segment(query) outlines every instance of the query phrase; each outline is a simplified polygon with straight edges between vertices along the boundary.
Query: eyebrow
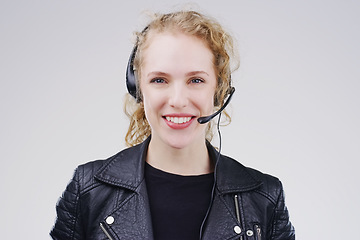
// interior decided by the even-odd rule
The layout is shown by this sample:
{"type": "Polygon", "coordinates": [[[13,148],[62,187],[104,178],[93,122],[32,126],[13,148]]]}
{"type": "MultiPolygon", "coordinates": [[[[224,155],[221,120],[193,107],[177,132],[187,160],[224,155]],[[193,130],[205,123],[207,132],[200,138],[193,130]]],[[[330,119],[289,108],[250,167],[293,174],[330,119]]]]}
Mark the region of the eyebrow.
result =
{"type": "Polygon", "coordinates": [[[191,76],[200,74],[204,74],[209,76],[209,74],[207,72],[203,71],[194,71],[187,73],[186,76],[191,76]]]}
{"type": "Polygon", "coordinates": [[[170,75],[164,72],[158,71],[155,71],[148,73],[147,77],[148,76],[153,76],[151,75],[158,76],[168,76],[170,75]]]}
{"type": "MultiPolygon", "coordinates": [[[[160,76],[170,76],[170,74],[164,72],[158,71],[155,71],[148,73],[147,77],[148,76],[153,76],[151,75],[160,76]]],[[[186,74],[187,77],[196,75],[200,74],[204,74],[209,76],[209,74],[207,72],[203,71],[193,71],[186,74]]]]}

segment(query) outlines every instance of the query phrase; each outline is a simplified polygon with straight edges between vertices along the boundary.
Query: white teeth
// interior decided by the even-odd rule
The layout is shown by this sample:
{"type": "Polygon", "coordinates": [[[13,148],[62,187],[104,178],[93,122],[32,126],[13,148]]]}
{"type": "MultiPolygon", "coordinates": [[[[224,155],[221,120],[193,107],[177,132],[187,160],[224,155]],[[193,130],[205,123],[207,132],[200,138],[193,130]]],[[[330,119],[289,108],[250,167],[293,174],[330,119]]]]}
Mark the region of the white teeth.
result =
{"type": "Polygon", "coordinates": [[[191,120],[191,117],[168,117],[167,115],[166,120],[177,124],[180,124],[188,122],[191,120]]]}

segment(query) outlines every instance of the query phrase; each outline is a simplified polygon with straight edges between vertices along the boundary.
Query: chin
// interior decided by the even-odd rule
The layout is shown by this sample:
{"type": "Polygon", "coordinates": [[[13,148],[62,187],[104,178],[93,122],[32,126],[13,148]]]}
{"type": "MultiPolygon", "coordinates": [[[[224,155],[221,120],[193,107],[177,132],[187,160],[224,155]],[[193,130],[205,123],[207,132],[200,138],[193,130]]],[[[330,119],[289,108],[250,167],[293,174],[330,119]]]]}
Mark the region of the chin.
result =
{"type": "Polygon", "coordinates": [[[201,140],[205,141],[205,136],[196,136],[188,134],[180,135],[176,134],[178,135],[172,136],[168,136],[164,142],[171,147],[177,149],[182,149],[186,148],[190,146],[193,146],[201,140]]]}

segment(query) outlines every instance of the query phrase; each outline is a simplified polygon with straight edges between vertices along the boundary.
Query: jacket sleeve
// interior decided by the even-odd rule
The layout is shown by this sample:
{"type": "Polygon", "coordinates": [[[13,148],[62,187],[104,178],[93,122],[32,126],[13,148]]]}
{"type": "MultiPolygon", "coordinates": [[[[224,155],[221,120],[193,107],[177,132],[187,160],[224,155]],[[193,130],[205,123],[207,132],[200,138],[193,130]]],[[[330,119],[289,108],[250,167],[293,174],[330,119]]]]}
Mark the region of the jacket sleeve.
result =
{"type": "Polygon", "coordinates": [[[56,240],[80,240],[84,238],[81,230],[80,209],[80,204],[79,199],[80,195],[79,178],[79,171],[77,168],[72,179],[67,186],[64,192],[60,198],[57,204],[56,208],[57,216],[54,227],[50,233],[51,237],[56,240]]]}
{"type": "Polygon", "coordinates": [[[274,215],[272,230],[271,237],[272,240],[295,240],[295,230],[289,219],[289,213],[285,204],[284,193],[283,188],[281,182],[280,183],[280,192],[278,197],[274,215]]]}

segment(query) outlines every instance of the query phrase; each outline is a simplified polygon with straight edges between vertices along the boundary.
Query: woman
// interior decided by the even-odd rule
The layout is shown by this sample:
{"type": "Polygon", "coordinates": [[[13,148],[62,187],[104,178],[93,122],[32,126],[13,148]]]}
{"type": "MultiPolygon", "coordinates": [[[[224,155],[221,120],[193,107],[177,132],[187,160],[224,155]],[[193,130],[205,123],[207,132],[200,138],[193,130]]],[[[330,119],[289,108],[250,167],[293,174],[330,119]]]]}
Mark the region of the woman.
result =
{"type": "MultiPolygon", "coordinates": [[[[217,22],[196,12],[190,11],[183,11],[161,15],[156,15],[154,19],[142,32],[138,33],[137,42],[129,62],[127,78],[128,89],[132,99],[127,99],[126,110],[131,120],[125,142],[131,147],[106,160],[94,161],[78,167],[73,178],[57,205],[57,220],[51,234],[54,239],[226,239],[295,239],[294,230],[290,222],[283,195],[282,185],[278,179],[243,166],[235,160],[219,154],[210,144],[212,133],[210,123],[200,124],[202,117],[210,115],[225,103],[225,99],[234,91],[231,85],[230,57],[233,53],[232,39],[217,22]]],[[[223,112],[229,121],[230,116],[223,112]]]]}

